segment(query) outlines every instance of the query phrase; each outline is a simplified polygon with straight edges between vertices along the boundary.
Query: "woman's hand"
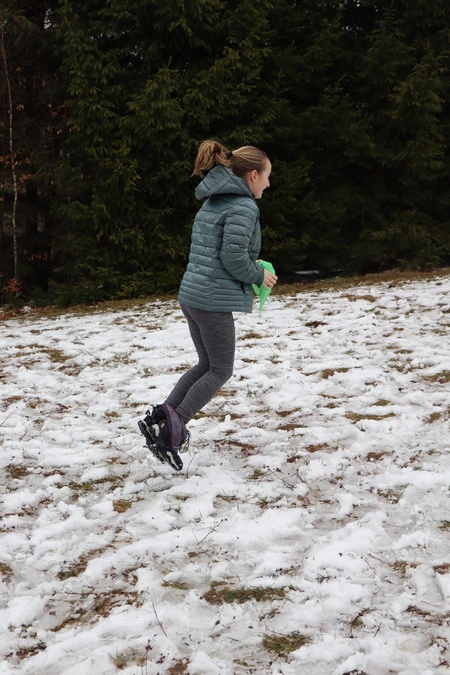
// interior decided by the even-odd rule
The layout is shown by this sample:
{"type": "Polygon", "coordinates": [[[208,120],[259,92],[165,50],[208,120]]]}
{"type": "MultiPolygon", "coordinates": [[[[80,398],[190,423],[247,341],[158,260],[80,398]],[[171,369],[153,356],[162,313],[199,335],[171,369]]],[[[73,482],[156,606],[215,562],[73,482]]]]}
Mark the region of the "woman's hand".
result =
{"type": "Polygon", "coordinates": [[[277,276],[266,269],[264,269],[264,274],[263,287],[267,290],[272,288],[277,282],[278,277],[277,276]]]}

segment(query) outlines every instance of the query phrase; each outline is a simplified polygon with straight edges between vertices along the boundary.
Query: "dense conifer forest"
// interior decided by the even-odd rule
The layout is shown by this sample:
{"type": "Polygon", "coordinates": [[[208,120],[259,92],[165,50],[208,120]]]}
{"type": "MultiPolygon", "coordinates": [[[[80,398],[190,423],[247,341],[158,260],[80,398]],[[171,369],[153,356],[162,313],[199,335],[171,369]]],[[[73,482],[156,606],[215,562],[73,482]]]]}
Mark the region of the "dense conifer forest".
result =
{"type": "Polygon", "coordinates": [[[186,262],[192,219],[198,206],[193,194],[197,179],[190,177],[198,145],[205,138],[216,138],[232,149],[248,143],[264,148],[272,160],[271,187],[260,202],[264,258],[271,260],[281,276],[297,270],[319,269],[325,273],[367,273],[396,267],[426,269],[450,264],[450,4],[448,0],[198,0],[0,0],[0,286],[2,303],[15,298],[66,305],[176,290],[186,262]]]}

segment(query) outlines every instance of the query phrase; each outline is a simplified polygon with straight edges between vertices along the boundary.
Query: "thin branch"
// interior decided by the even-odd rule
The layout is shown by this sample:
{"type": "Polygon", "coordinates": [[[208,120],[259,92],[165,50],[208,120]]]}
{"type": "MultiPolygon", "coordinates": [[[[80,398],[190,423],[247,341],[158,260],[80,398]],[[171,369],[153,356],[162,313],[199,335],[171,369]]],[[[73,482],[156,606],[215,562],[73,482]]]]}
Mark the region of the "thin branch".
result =
{"type": "Polygon", "coordinates": [[[160,620],[158,616],[154,602],[152,600],[152,606],[157,622],[166,638],[167,637],[168,637],[160,620]]]}
{"type": "Polygon", "coordinates": [[[18,281],[18,252],[17,229],[17,217],[18,189],[17,174],[16,169],[14,148],[13,129],[13,107],[11,87],[5,43],[3,4],[2,0],[0,0],[0,43],[1,54],[5,76],[5,80],[7,87],[8,115],[9,143],[9,150],[13,183],[13,201],[12,218],[13,240],[14,272],[14,278],[18,281]]]}

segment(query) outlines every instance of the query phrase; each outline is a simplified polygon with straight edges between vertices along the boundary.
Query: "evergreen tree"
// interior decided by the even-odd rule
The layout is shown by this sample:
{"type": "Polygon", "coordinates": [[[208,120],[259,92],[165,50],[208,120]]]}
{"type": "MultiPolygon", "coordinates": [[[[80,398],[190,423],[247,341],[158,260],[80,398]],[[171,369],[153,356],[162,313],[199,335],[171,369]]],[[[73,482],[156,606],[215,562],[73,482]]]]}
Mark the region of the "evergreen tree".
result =
{"type": "Polygon", "coordinates": [[[448,197],[448,154],[449,46],[450,4],[445,2],[380,2],[376,0],[316,3],[306,0],[302,3],[278,2],[271,18],[274,35],[267,64],[279,103],[279,114],[275,122],[273,150],[275,161],[279,156],[281,166],[274,165],[273,188],[267,198],[270,222],[282,224],[269,232],[275,256],[284,268],[288,259],[292,270],[301,266],[329,269],[365,270],[402,264],[441,264],[449,260],[448,197]]]}
{"type": "Polygon", "coordinates": [[[12,0],[2,3],[1,16],[4,53],[1,66],[0,91],[0,142],[2,199],[1,197],[0,257],[1,271],[5,279],[14,275],[22,285],[39,285],[46,291],[50,260],[50,248],[53,226],[49,208],[54,182],[53,163],[59,147],[58,129],[61,111],[56,92],[56,78],[57,66],[53,55],[54,27],[53,19],[56,1],[38,0],[31,2],[23,0],[12,0]],[[9,95],[12,103],[10,111],[9,95]]]}
{"type": "Polygon", "coordinates": [[[449,141],[447,118],[449,94],[450,58],[449,26],[450,22],[450,5],[445,2],[412,2],[397,0],[389,3],[376,3],[379,17],[369,36],[364,64],[361,100],[367,106],[367,117],[371,126],[374,143],[372,156],[373,166],[367,177],[366,189],[371,202],[366,212],[359,245],[354,248],[355,262],[360,267],[390,267],[397,264],[423,266],[441,264],[449,260],[450,250],[447,209],[449,193],[448,187],[442,191],[443,184],[448,183],[449,173],[448,159],[449,141]]]}
{"type": "Polygon", "coordinates": [[[275,6],[272,24],[275,28],[272,53],[268,66],[271,80],[276,84],[276,93],[279,97],[279,114],[276,121],[272,145],[274,158],[273,192],[267,197],[272,214],[271,222],[278,224],[270,233],[276,267],[286,271],[304,268],[318,268],[325,271],[342,267],[347,261],[355,233],[350,219],[361,207],[361,196],[355,179],[365,167],[371,141],[365,116],[352,98],[356,77],[354,65],[362,55],[356,31],[350,31],[348,16],[339,2],[319,3],[307,0],[301,3],[280,2],[275,6]]]}
{"type": "Polygon", "coordinates": [[[400,265],[436,265],[450,262],[449,202],[450,88],[450,3],[446,0],[260,0],[175,0],[165,3],[160,0],[27,0],[3,0],[2,23],[12,86],[14,151],[7,142],[7,92],[4,76],[0,84],[2,183],[0,258],[3,274],[13,274],[11,225],[12,203],[10,154],[15,154],[18,186],[18,267],[23,281],[45,287],[49,272],[58,301],[68,303],[176,289],[185,265],[193,216],[198,207],[193,195],[196,179],[189,178],[199,142],[212,136],[232,148],[249,143],[265,148],[273,162],[272,186],[260,203],[265,257],[282,273],[301,268],[367,270],[400,265]],[[50,256],[58,271],[50,272],[50,256]]]}
{"type": "Polygon", "coordinates": [[[58,215],[69,226],[60,281],[82,279],[73,292],[94,299],[113,294],[132,294],[177,286],[183,269],[195,204],[192,197],[193,185],[188,179],[199,142],[211,135],[233,145],[259,141],[271,120],[271,110],[254,98],[259,82],[259,72],[267,50],[268,25],[266,16],[270,1],[264,0],[256,6],[247,0],[236,2],[196,0],[163,4],[149,0],[140,2],[133,0],[106,6],[94,0],[88,3],[64,0],[61,9],[61,36],[67,91],[69,135],[66,154],[59,173],[65,178],[58,215]]]}

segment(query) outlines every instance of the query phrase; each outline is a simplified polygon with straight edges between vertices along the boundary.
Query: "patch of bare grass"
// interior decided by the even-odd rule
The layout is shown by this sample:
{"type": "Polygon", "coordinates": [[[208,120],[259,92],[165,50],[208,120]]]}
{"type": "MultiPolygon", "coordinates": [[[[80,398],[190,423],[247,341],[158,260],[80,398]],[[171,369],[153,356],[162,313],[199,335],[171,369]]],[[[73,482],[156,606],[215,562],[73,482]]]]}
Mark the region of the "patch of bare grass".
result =
{"type": "Polygon", "coordinates": [[[171,588],[176,590],[187,591],[189,590],[189,585],[184,582],[172,582],[166,581],[164,582],[163,582],[162,586],[166,588],[171,588]]]}
{"type": "Polygon", "coordinates": [[[332,450],[332,449],[328,444],[324,443],[320,444],[312,444],[308,445],[305,449],[308,453],[312,454],[318,452],[323,452],[332,450]]]}
{"type": "Polygon", "coordinates": [[[436,573],[443,574],[448,574],[450,571],[450,563],[441,563],[443,564],[435,565],[433,568],[436,573]]]}
{"type": "Polygon", "coordinates": [[[237,497],[234,495],[219,495],[218,494],[217,499],[221,499],[221,500],[226,502],[227,503],[237,503],[238,501],[237,497]]]}
{"type": "Polygon", "coordinates": [[[396,572],[403,577],[406,576],[407,571],[411,568],[412,570],[418,566],[417,563],[413,563],[402,560],[397,560],[389,566],[396,572]]]}
{"type": "Polygon", "coordinates": [[[366,301],[372,303],[376,302],[377,300],[378,299],[374,296],[370,294],[361,294],[363,295],[355,294],[346,294],[341,297],[348,299],[351,302],[366,301]]]}
{"type": "Polygon", "coordinates": [[[271,498],[260,496],[258,500],[256,502],[257,506],[261,509],[265,509],[274,506],[277,502],[281,501],[279,496],[272,498],[271,498]]]}
{"type": "MultiPolygon", "coordinates": [[[[109,484],[110,489],[119,487],[123,485],[125,478],[122,476],[110,475],[102,478],[85,481],[81,483],[78,483],[74,481],[70,481],[67,485],[72,492],[75,499],[95,491],[98,486],[109,484]]],[[[65,487],[65,483],[57,483],[57,487],[60,488],[65,487]]]]}
{"type": "Polygon", "coordinates": [[[377,493],[378,495],[387,501],[391,504],[397,504],[400,500],[402,496],[402,492],[397,492],[393,490],[389,489],[385,490],[378,490],[377,493]]]}
{"type": "Polygon", "coordinates": [[[312,641],[306,636],[297,632],[293,632],[288,634],[278,634],[276,633],[264,635],[262,644],[265,650],[275,654],[279,657],[286,657],[290,653],[310,643],[312,641]]]}
{"type": "Polygon", "coordinates": [[[305,428],[305,425],[302,425],[298,423],[292,422],[290,423],[288,422],[284,424],[277,427],[279,429],[277,430],[288,431],[292,431],[298,428],[305,428]]]}
{"type": "Polygon", "coordinates": [[[321,371],[321,378],[324,379],[328,379],[333,376],[337,373],[345,373],[351,370],[347,367],[340,367],[338,368],[328,368],[321,371]]]}
{"type": "Polygon", "coordinates": [[[299,412],[300,412],[300,409],[299,408],[295,408],[295,409],[286,410],[282,410],[278,411],[277,412],[276,414],[281,417],[286,417],[294,413],[299,412]]]}
{"type": "Polygon", "coordinates": [[[261,334],[254,331],[247,331],[242,337],[243,340],[260,339],[264,338],[263,337],[261,334]]]}
{"type": "Polygon", "coordinates": [[[0,562],[0,575],[5,578],[8,579],[13,576],[13,571],[11,567],[7,564],[2,562],[0,562]]]}
{"type": "Polygon", "coordinates": [[[319,327],[329,325],[325,322],[321,321],[312,321],[305,323],[305,327],[309,327],[310,328],[315,329],[319,327]]]}
{"type": "Polygon", "coordinates": [[[445,410],[447,411],[437,411],[432,413],[424,420],[426,424],[433,424],[433,423],[441,420],[445,420],[449,419],[450,414],[450,410],[445,410]]]}
{"type": "Polygon", "coordinates": [[[21,647],[15,652],[18,659],[21,660],[27,659],[32,656],[46,649],[46,644],[42,640],[33,644],[21,647]]]}
{"type": "Polygon", "coordinates": [[[407,607],[405,611],[416,616],[423,618],[428,618],[432,617],[432,613],[428,610],[426,610],[414,605],[411,605],[407,607]]]}
{"type": "Polygon", "coordinates": [[[178,660],[166,670],[167,675],[181,675],[188,674],[188,670],[189,662],[187,659],[178,660]]]}
{"type": "Polygon", "coordinates": [[[371,462],[379,461],[380,460],[385,457],[388,453],[386,452],[378,452],[372,451],[367,454],[366,459],[371,462]]]}
{"type": "Polygon", "coordinates": [[[395,413],[388,413],[384,415],[379,415],[364,413],[346,412],[345,417],[355,423],[365,420],[379,421],[390,418],[395,417],[395,413]]]}
{"type": "Polygon", "coordinates": [[[249,477],[249,480],[252,480],[256,481],[261,479],[264,475],[264,473],[261,469],[257,468],[252,472],[249,477]]]}
{"type": "Polygon", "coordinates": [[[130,509],[132,505],[132,501],[120,499],[113,502],[113,510],[116,512],[121,513],[125,512],[130,509]]]}
{"type": "Polygon", "coordinates": [[[256,453],[256,446],[248,443],[244,443],[236,440],[229,439],[223,442],[230,446],[234,446],[240,449],[245,456],[250,456],[256,453]]]}
{"type": "Polygon", "coordinates": [[[1,403],[1,408],[4,412],[8,407],[13,404],[23,400],[23,396],[9,396],[11,397],[4,398],[1,403]]]}
{"type": "Polygon", "coordinates": [[[428,382],[435,383],[444,384],[448,384],[450,381],[450,370],[445,370],[435,374],[434,375],[424,376],[423,379],[428,382]]]}
{"type": "Polygon", "coordinates": [[[77,594],[73,596],[74,603],[72,609],[62,621],[52,629],[55,633],[65,629],[70,626],[85,624],[86,625],[94,621],[98,621],[100,617],[106,618],[114,608],[133,605],[139,607],[143,602],[141,596],[135,591],[128,591],[118,588],[110,588],[84,594],[77,594]]]}
{"type": "Polygon", "coordinates": [[[240,604],[253,600],[258,602],[271,601],[278,599],[282,599],[286,597],[286,593],[285,589],[279,588],[271,588],[257,587],[251,588],[247,587],[235,588],[229,586],[221,582],[216,582],[211,585],[210,589],[203,594],[203,598],[211,604],[231,604],[235,603],[240,604]]]}
{"type": "Polygon", "coordinates": [[[17,480],[25,477],[30,474],[30,467],[23,465],[15,465],[11,464],[6,467],[6,471],[10,477],[17,480]]]}

